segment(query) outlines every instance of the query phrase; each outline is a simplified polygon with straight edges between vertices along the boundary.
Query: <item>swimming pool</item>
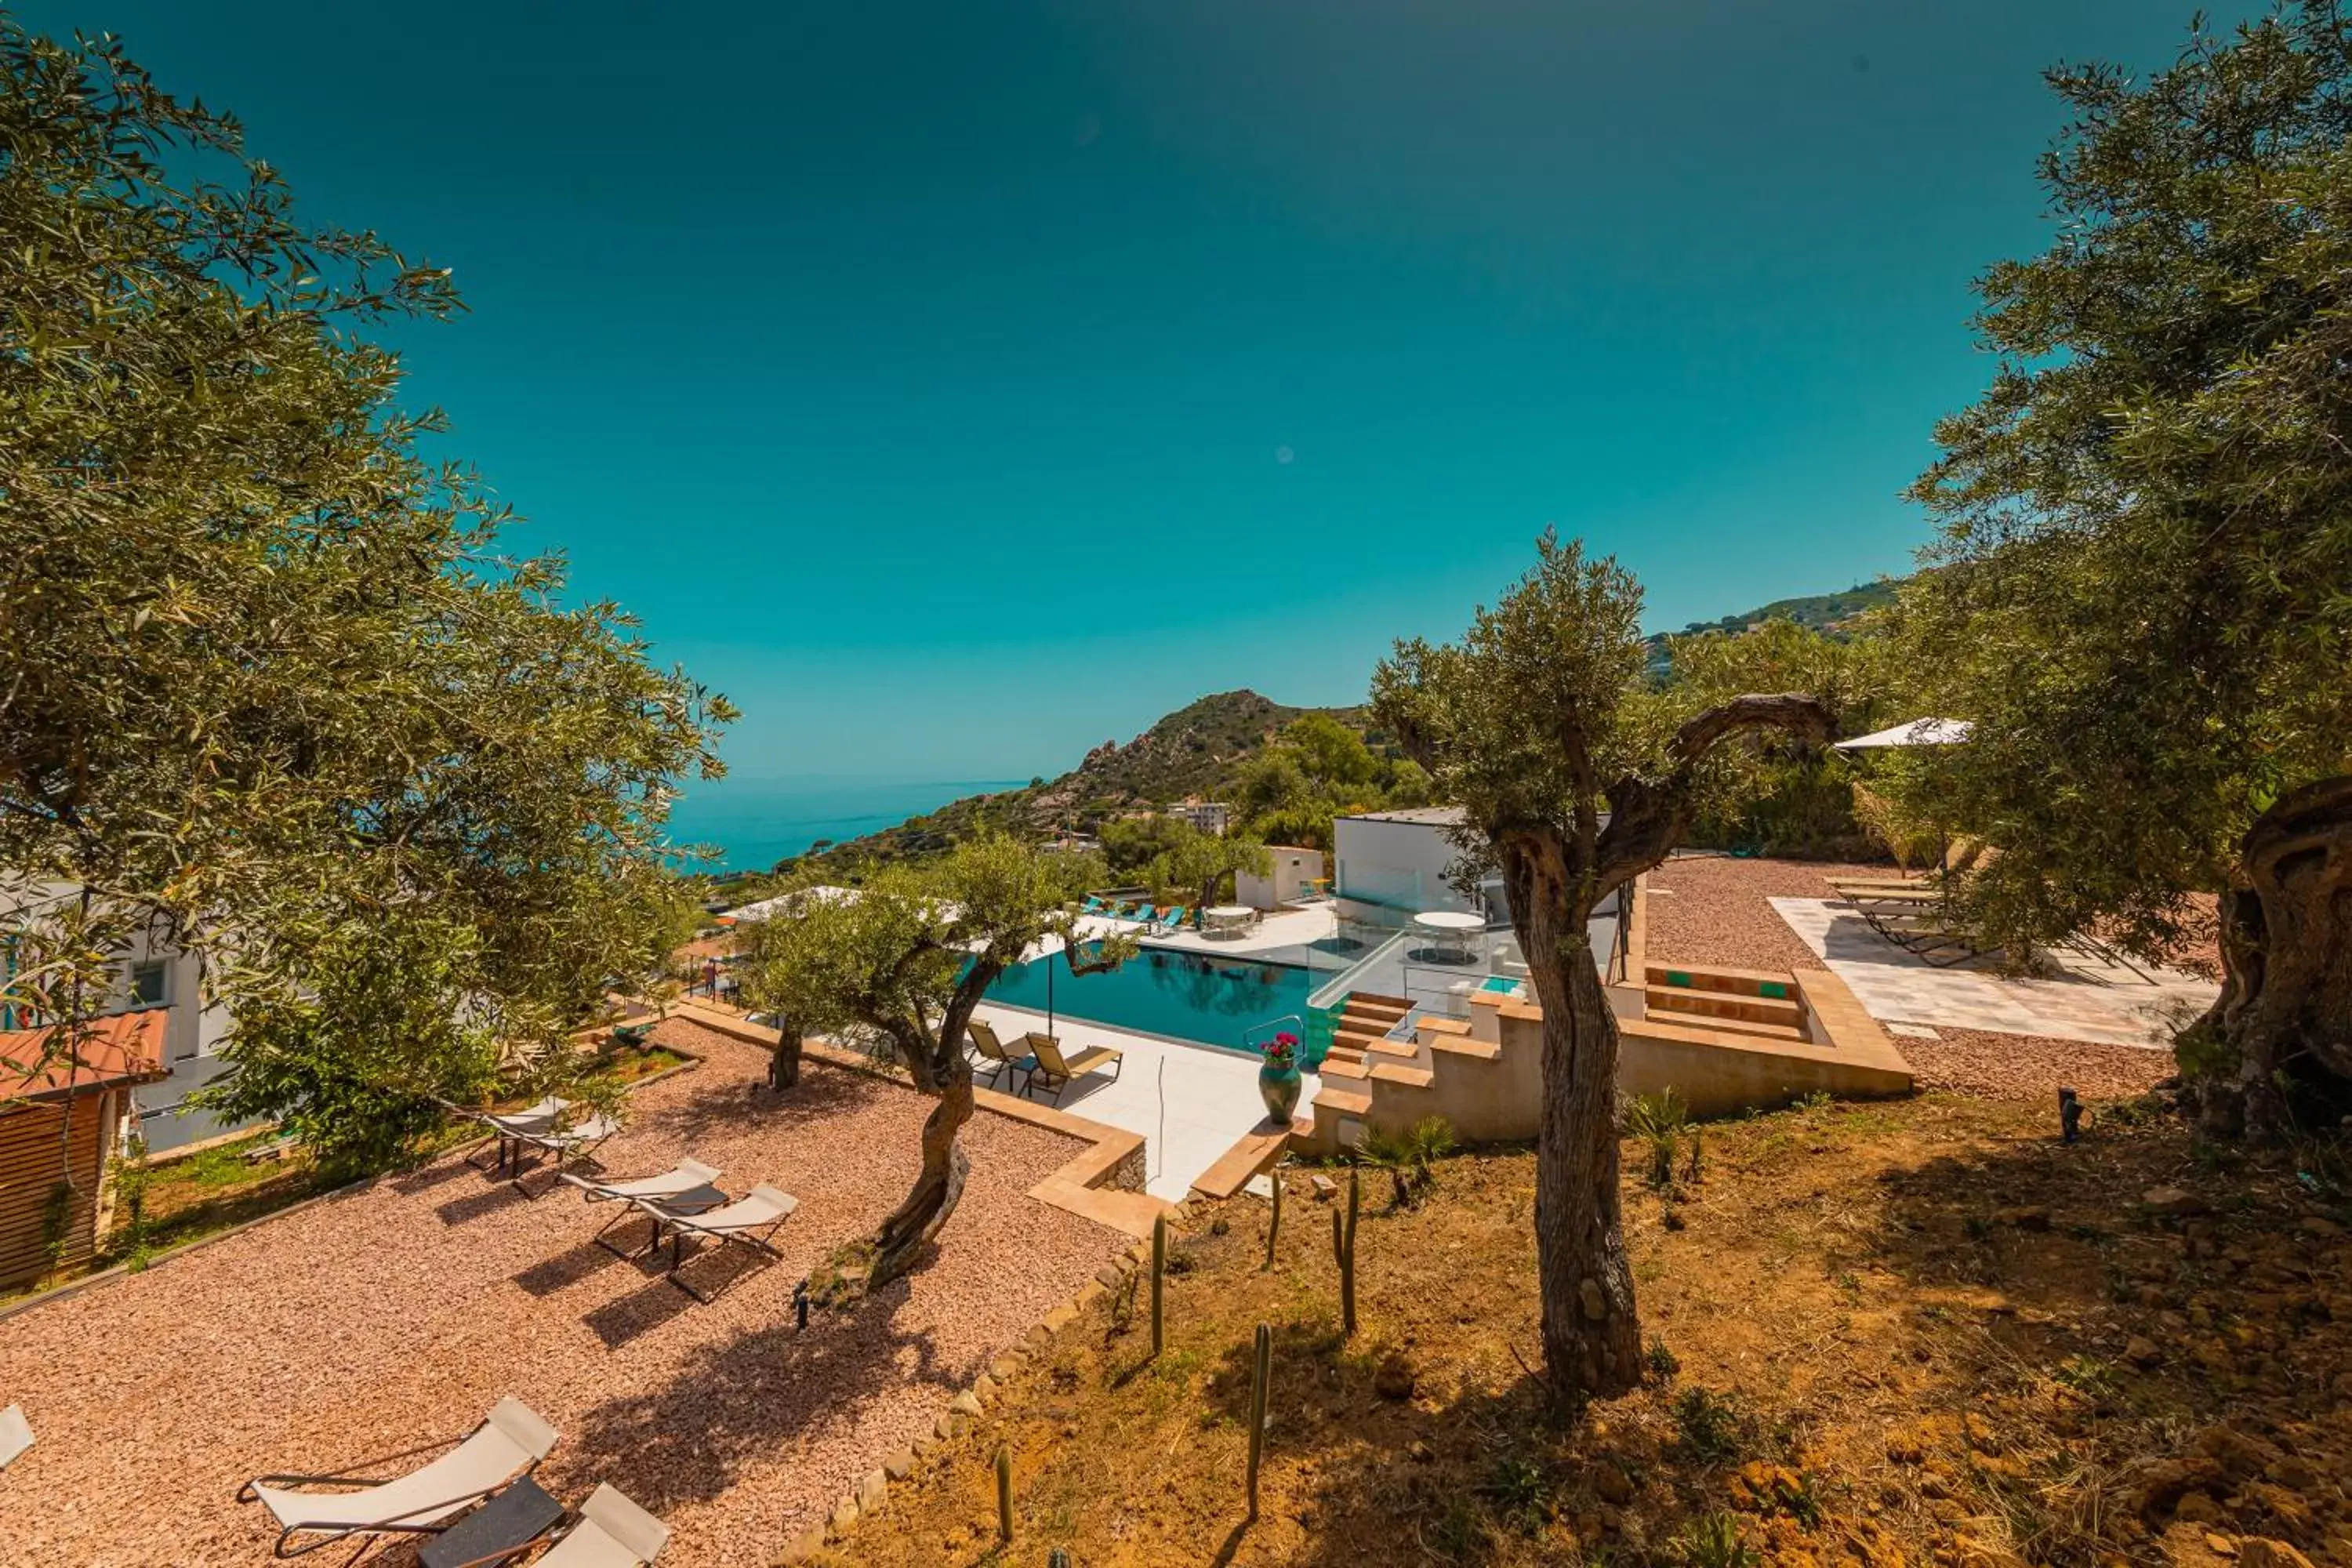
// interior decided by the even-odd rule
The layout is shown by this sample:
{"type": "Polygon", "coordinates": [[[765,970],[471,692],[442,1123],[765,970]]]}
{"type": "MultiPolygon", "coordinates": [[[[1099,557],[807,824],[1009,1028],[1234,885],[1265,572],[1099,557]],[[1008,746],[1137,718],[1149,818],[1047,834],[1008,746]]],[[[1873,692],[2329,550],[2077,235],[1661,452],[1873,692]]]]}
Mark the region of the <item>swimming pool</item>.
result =
{"type": "Polygon", "coordinates": [[[1042,1012],[1047,1009],[1047,968],[1052,966],[1052,1010],[1058,1016],[1241,1051],[1250,1048],[1244,1037],[1252,1029],[1288,1014],[1304,1016],[1314,973],[1306,967],[1149,947],[1116,970],[1077,977],[1059,957],[1031,961],[1007,970],[987,994],[993,1001],[1042,1012]]]}

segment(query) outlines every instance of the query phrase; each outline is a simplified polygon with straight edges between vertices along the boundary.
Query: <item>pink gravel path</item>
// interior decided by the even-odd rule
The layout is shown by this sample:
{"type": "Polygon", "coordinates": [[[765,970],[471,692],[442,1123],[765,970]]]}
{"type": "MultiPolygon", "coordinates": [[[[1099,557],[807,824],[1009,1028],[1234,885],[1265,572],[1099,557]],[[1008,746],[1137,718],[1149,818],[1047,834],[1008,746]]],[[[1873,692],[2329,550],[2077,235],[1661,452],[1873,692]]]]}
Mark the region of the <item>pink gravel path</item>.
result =
{"type": "MultiPolygon", "coordinates": [[[[505,1393],[520,1396],[563,1435],[540,1480],[573,1503],[609,1480],[674,1527],[664,1568],[760,1566],[866,1471],[930,1426],[951,1394],[1126,1245],[1123,1236],[1027,1197],[1026,1189],[1078,1151],[1075,1141],[983,1111],[964,1131],[973,1173],[929,1266],[850,1312],[814,1315],[806,1334],[793,1330],[792,1288],[829,1249],[870,1229],[912,1182],[923,1097],[867,1076],[812,1063],[798,1089],[780,1098],[761,1086],[762,1052],[690,1024],[670,1023],[656,1037],[705,1057],[702,1066],[633,1094],[630,1125],[602,1152],[615,1175],[648,1174],[689,1152],[720,1167],[729,1192],[772,1180],[803,1201],[779,1238],[784,1262],[751,1272],[709,1307],[588,1243],[608,1211],[564,1188],[530,1203],[454,1157],[0,1324],[0,1402],[24,1405],[39,1445],[0,1477],[0,1561],[14,1568],[266,1563],[273,1535],[259,1507],[232,1502],[235,1488],[257,1472],[324,1469],[461,1433],[505,1393]]],[[[707,1286],[729,1271],[713,1258],[689,1267],[707,1286]]]]}
{"type": "Polygon", "coordinates": [[[1721,856],[1678,856],[1650,873],[1646,942],[1649,960],[1778,972],[1827,967],[1767,901],[1773,897],[1830,899],[1830,877],[1887,877],[1898,874],[1892,866],[1737,858],[1721,856]]]}

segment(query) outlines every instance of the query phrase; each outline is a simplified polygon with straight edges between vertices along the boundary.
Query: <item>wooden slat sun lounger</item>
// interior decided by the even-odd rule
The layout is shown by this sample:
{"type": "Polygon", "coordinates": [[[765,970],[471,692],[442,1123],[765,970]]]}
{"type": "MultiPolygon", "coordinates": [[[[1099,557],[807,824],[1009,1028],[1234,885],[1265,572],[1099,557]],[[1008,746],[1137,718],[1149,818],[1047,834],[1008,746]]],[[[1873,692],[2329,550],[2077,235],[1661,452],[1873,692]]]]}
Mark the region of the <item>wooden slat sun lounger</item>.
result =
{"type": "Polygon", "coordinates": [[[1056,1105],[1071,1082],[1079,1077],[1108,1066],[1114,1082],[1123,1068],[1123,1053],[1116,1047],[1094,1046],[1066,1058],[1055,1036],[1033,1031],[1025,1037],[1036,1064],[1030,1069],[1024,1091],[1041,1088],[1050,1091],[1056,1105]]]}

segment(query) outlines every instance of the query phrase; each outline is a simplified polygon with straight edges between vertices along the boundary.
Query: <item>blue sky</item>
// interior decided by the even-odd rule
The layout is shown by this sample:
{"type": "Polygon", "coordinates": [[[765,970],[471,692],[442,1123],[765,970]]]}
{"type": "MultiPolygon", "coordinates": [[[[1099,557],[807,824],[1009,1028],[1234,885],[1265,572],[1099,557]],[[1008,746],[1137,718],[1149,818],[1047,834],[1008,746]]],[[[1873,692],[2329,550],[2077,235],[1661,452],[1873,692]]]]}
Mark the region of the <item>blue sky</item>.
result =
{"type": "Polygon", "coordinates": [[[74,0],[17,6],[29,26],[115,30],[169,88],[235,110],[318,220],[367,226],[454,269],[472,314],[401,334],[415,402],[446,408],[461,451],[531,521],[517,542],[569,553],[580,591],[625,602],[659,647],[746,710],[726,750],[747,786],[783,774],[943,779],[1050,774],[1202,692],[1245,685],[1294,703],[1359,700],[1372,662],[1399,634],[1450,635],[1526,564],[1546,522],[1619,554],[1648,584],[1651,625],[1666,627],[1905,568],[1926,524],[1896,494],[1930,458],[1930,425],[1986,379],[1966,328],[1970,277],[2044,237],[2032,161],[2059,120],[2038,70],[2062,56],[2159,64],[2180,40],[2190,6],[2138,0],[1991,0],[1925,7],[1874,0],[1171,1],[1151,5],[980,3],[653,6],[74,0]]]}

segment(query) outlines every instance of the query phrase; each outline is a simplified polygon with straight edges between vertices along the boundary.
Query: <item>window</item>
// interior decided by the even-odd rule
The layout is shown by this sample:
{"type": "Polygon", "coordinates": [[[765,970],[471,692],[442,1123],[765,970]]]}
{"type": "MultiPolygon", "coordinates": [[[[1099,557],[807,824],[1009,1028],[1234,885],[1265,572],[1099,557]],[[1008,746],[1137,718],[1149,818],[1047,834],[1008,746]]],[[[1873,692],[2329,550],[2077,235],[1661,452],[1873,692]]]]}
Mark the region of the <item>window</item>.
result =
{"type": "Polygon", "coordinates": [[[170,1003],[169,987],[169,962],[164,960],[148,960],[132,963],[130,971],[130,1005],[136,1007],[165,1006],[170,1003]]]}

